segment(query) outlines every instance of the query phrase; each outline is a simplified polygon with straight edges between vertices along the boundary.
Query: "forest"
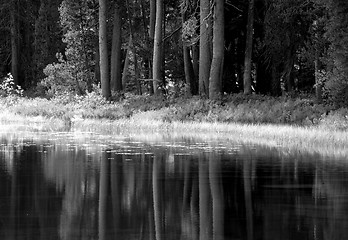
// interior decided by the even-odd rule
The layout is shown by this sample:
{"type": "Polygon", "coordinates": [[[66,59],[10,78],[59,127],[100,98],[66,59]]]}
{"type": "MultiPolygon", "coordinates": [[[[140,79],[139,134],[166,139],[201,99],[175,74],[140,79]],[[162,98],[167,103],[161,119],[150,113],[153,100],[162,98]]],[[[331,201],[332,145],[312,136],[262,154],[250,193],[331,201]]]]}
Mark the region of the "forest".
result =
{"type": "MultiPolygon", "coordinates": [[[[107,104],[131,96],[140,96],[142,104],[152,97],[153,102],[169,99],[193,98],[197,104],[191,107],[204,111],[206,101],[230,100],[237,108],[239,100],[248,105],[249,112],[263,104],[275,105],[283,100],[281,108],[289,107],[290,114],[299,107],[304,107],[307,116],[284,116],[284,111],[274,121],[278,123],[304,121],[314,121],[334,110],[340,109],[341,115],[346,118],[348,99],[348,2],[344,0],[124,0],[0,0],[1,19],[0,26],[0,95],[5,96],[15,92],[30,97],[56,98],[69,95],[89,97],[100,94],[107,104]]],[[[244,113],[243,122],[269,122],[273,116],[259,118],[255,116],[247,120],[244,113]]],[[[232,121],[238,121],[238,116],[234,115],[232,121]]],[[[222,120],[232,120],[231,116],[222,120]]]]}

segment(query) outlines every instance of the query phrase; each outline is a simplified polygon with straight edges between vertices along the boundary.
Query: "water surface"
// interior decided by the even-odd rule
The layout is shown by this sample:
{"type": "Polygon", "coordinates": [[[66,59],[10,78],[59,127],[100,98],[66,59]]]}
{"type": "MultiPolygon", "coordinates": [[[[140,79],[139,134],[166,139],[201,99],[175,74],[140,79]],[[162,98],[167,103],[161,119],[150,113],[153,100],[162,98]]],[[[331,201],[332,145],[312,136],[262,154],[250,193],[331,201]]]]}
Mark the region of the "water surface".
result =
{"type": "Polygon", "coordinates": [[[237,239],[314,239],[348,239],[348,166],[345,159],[332,159],[311,153],[287,152],[279,148],[240,144],[223,141],[214,141],[177,138],[163,138],[159,141],[150,135],[147,141],[123,136],[104,136],[88,133],[17,133],[0,134],[0,239],[70,239],[100,239],[184,240],[237,239]]]}

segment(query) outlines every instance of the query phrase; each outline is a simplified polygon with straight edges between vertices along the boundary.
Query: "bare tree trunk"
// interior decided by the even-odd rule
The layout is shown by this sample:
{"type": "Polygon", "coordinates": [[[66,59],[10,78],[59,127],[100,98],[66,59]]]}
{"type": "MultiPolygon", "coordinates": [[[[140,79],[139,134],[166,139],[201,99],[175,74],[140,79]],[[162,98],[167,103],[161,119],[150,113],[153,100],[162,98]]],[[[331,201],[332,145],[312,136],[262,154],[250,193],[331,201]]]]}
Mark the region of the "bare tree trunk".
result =
{"type": "Polygon", "coordinates": [[[101,79],[102,95],[107,99],[109,99],[111,95],[109,77],[108,55],[107,42],[107,35],[106,8],[106,0],[99,0],[99,38],[100,60],[100,69],[101,79]]]}
{"type": "Polygon", "coordinates": [[[97,82],[99,83],[101,81],[100,74],[100,53],[99,46],[96,46],[95,59],[94,76],[97,82]]]}
{"type": "Polygon", "coordinates": [[[224,0],[216,0],[215,3],[214,16],[213,39],[213,56],[210,73],[209,86],[209,98],[213,100],[217,100],[221,97],[222,85],[223,66],[224,58],[224,0]]]}
{"type": "Polygon", "coordinates": [[[249,0],[248,17],[247,29],[246,38],[245,60],[244,63],[244,74],[243,78],[244,82],[244,94],[251,94],[251,80],[252,82],[251,75],[252,54],[253,36],[253,31],[254,11],[254,0],[249,0]]]}
{"type": "MultiPolygon", "coordinates": [[[[152,79],[153,79],[152,65],[153,63],[153,47],[155,30],[156,16],[156,0],[150,0],[150,12],[149,27],[149,31],[150,49],[151,49],[149,62],[150,74],[149,78],[152,79]]],[[[154,86],[152,82],[151,81],[150,88],[150,93],[153,94],[154,94],[154,86]]]]}
{"type": "Polygon", "coordinates": [[[199,54],[200,52],[199,61],[199,94],[202,96],[209,96],[209,82],[211,62],[211,31],[212,27],[210,13],[210,0],[201,0],[200,3],[200,49],[199,54]]]}
{"type": "Polygon", "coordinates": [[[110,78],[111,89],[115,91],[122,91],[123,87],[122,85],[121,70],[121,49],[122,41],[121,36],[122,26],[120,12],[120,7],[118,3],[116,3],[114,15],[113,26],[112,50],[111,55],[111,80],[110,78]]]}
{"type": "Polygon", "coordinates": [[[130,54],[132,46],[132,38],[130,35],[129,39],[128,46],[125,59],[123,71],[122,76],[122,84],[124,89],[126,89],[126,87],[128,80],[128,71],[130,59],[130,54]]]}
{"type": "Polygon", "coordinates": [[[11,0],[10,22],[11,38],[11,73],[13,77],[14,81],[14,82],[17,86],[19,83],[18,75],[19,69],[18,50],[18,34],[17,17],[16,19],[17,11],[16,0],[11,0]]]}
{"type": "Polygon", "coordinates": [[[315,87],[316,99],[317,103],[321,103],[322,101],[322,87],[323,87],[321,82],[319,78],[320,65],[319,62],[320,61],[319,58],[318,53],[316,53],[314,64],[315,70],[315,87]]]}
{"type": "Polygon", "coordinates": [[[159,94],[160,92],[159,87],[159,83],[162,82],[162,62],[163,64],[162,57],[162,33],[163,11],[163,0],[157,0],[156,3],[156,19],[155,30],[154,43],[153,64],[153,80],[154,94],[159,94]]]}
{"type": "Polygon", "coordinates": [[[194,73],[196,86],[197,88],[197,94],[198,92],[199,73],[199,45],[197,43],[193,46],[192,47],[192,57],[194,73]]]}
{"type": "Polygon", "coordinates": [[[130,44],[133,55],[134,73],[135,77],[134,75],[135,82],[136,80],[137,91],[139,95],[142,94],[141,87],[139,79],[139,73],[137,56],[136,49],[134,43],[134,38],[133,25],[132,21],[131,16],[134,16],[134,14],[129,7],[129,3],[128,0],[126,0],[128,17],[128,20],[130,32],[130,36],[132,40],[131,43],[132,43],[131,46],[130,44]]]}
{"type": "MultiPolygon", "coordinates": [[[[141,8],[141,12],[143,23],[144,35],[145,45],[146,51],[145,56],[142,63],[143,69],[144,67],[143,71],[145,79],[150,79],[152,78],[151,73],[151,54],[149,53],[152,53],[150,49],[151,49],[151,42],[150,38],[148,24],[147,26],[146,12],[144,0],[141,0],[140,2],[141,8]]],[[[149,85],[149,82],[146,82],[146,87],[150,94],[153,94],[153,85],[151,81],[149,85]]],[[[153,38],[152,41],[153,43],[153,38]]]]}
{"type": "MultiPolygon", "coordinates": [[[[194,70],[193,65],[190,54],[190,47],[185,45],[185,42],[183,42],[183,49],[184,65],[185,77],[186,83],[189,87],[190,92],[188,93],[191,95],[195,95],[196,93],[196,88],[194,70]]],[[[184,8],[185,7],[183,3],[182,5],[182,10],[181,8],[182,14],[182,22],[183,26],[186,20],[186,14],[184,8]]]]}

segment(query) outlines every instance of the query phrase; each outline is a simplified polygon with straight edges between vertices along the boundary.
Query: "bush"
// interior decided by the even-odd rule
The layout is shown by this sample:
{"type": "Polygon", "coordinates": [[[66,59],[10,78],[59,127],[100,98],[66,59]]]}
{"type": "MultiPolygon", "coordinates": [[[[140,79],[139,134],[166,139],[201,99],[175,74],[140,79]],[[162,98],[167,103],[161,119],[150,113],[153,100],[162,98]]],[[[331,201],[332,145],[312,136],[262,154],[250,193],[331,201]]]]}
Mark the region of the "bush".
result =
{"type": "Polygon", "coordinates": [[[23,96],[23,91],[20,86],[16,85],[14,82],[13,76],[10,72],[2,81],[0,85],[0,96],[4,97],[11,96],[23,96]]]}
{"type": "Polygon", "coordinates": [[[341,108],[337,110],[331,112],[330,111],[328,115],[323,115],[320,119],[319,123],[319,127],[326,128],[324,129],[339,130],[348,130],[348,108],[341,108]]]}

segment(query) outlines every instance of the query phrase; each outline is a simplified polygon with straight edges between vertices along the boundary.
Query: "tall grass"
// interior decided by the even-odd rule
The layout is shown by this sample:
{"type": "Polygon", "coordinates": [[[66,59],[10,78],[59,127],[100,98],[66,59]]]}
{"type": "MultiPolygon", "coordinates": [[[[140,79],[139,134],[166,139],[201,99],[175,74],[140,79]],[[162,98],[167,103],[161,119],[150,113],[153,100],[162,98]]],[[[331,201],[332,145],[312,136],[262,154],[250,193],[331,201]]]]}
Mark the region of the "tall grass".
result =
{"type": "Polygon", "coordinates": [[[319,105],[309,98],[296,99],[292,98],[274,98],[263,96],[250,96],[236,95],[226,96],[222,101],[214,102],[197,98],[167,99],[162,96],[126,96],[118,101],[106,101],[102,96],[93,92],[84,96],[62,95],[51,99],[14,97],[0,98],[0,122],[34,125],[38,123],[45,126],[46,131],[61,129],[59,130],[91,131],[112,134],[120,133],[124,134],[145,135],[151,133],[175,136],[193,136],[204,139],[210,139],[223,138],[229,141],[238,141],[253,144],[265,144],[271,146],[277,146],[295,149],[301,149],[322,152],[347,152],[348,108],[335,109],[328,105],[319,105]]]}

